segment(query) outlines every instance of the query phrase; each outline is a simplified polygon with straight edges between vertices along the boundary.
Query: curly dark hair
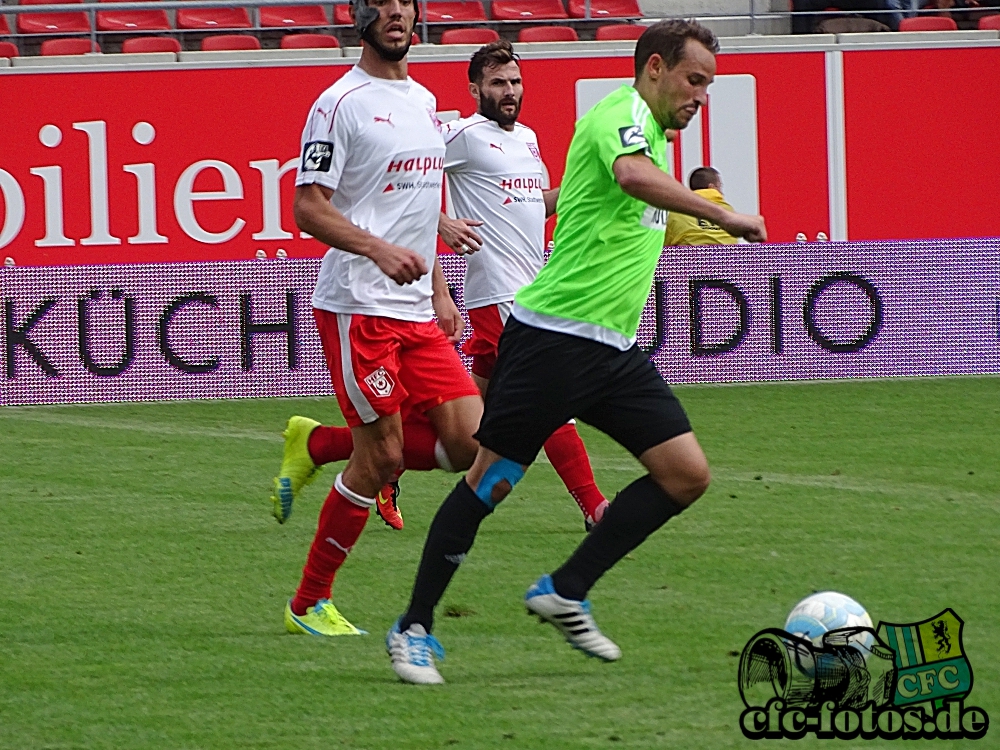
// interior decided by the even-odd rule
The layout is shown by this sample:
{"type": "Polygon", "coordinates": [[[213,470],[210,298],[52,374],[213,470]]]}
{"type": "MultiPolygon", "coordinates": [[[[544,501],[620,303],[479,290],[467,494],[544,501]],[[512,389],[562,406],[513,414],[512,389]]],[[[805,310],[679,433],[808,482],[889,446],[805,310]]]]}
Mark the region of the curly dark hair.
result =
{"type": "Polygon", "coordinates": [[[511,43],[504,39],[499,39],[480,48],[471,58],[468,71],[468,78],[471,83],[481,83],[484,69],[503,66],[513,61],[520,65],[520,57],[514,53],[511,43]]]}
{"type": "Polygon", "coordinates": [[[696,21],[676,19],[658,22],[648,27],[637,42],[635,52],[635,77],[639,77],[650,57],[654,54],[659,54],[663,59],[668,69],[673,68],[683,59],[687,39],[694,39],[715,55],[719,52],[719,43],[713,32],[696,21]]]}

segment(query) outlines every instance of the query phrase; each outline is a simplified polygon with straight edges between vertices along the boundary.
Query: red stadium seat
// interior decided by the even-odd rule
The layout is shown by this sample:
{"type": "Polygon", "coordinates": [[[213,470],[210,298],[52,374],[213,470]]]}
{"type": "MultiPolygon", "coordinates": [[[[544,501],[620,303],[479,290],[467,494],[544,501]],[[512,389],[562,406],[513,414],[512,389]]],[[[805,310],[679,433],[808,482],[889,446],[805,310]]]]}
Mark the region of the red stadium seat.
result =
{"type": "Polygon", "coordinates": [[[234,8],[213,8],[179,9],[176,14],[176,24],[178,29],[193,30],[253,28],[246,10],[240,7],[234,8]]]}
{"type": "Polygon", "coordinates": [[[255,36],[243,34],[227,34],[223,35],[210,36],[203,39],[201,43],[201,51],[228,51],[261,50],[261,45],[259,39],[255,36]]]}
{"type": "Polygon", "coordinates": [[[983,30],[1000,30],[1000,14],[991,15],[981,18],[978,23],[978,29],[983,30]]]}
{"type": "Polygon", "coordinates": [[[519,32],[518,41],[527,43],[534,42],[564,42],[579,41],[579,38],[575,30],[569,27],[555,26],[537,26],[523,29],[519,32]]]}
{"type": "MultiPolygon", "coordinates": [[[[99,31],[117,32],[140,31],[161,31],[170,30],[170,24],[166,12],[162,10],[109,10],[96,13],[96,24],[99,31]]],[[[101,0],[101,2],[114,2],[122,0],[101,0]]]]}
{"type": "Polygon", "coordinates": [[[328,27],[330,23],[322,6],[318,5],[299,6],[261,7],[259,10],[260,26],[264,28],[285,27],[328,27]]]}
{"type": "Polygon", "coordinates": [[[421,39],[419,35],[415,32],[411,33],[411,45],[416,45],[421,43],[421,39]]]}
{"type": "Polygon", "coordinates": [[[6,19],[6,16],[0,14],[0,35],[10,35],[11,32],[6,19]]]}
{"type": "Polygon", "coordinates": [[[334,5],[333,14],[334,25],[353,25],[350,13],[350,6],[347,4],[339,4],[334,5]]]}
{"type": "Polygon", "coordinates": [[[334,36],[323,34],[306,34],[287,34],[282,37],[280,45],[281,49],[307,49],[330,48],[337,48],[340,46],[338,41],[334,36]]]}
{"type": "Polygon", "coordinates": [[[101,50],[99,45],[91,42],[90,38],[63,38],[44,41],[41,46],[41,56],[48,56],[76,55],[94,52],[99,53],[101,50]]]}
{"type": "Polygon", "coordinates": [[[19,51],[16,45],[12,42],[0,41],[0,58],[11,58],[19,56],[19,51]]]}
{"type": "Polygon", "coordinates": [[[122,53],[149,53],[168,52],[179,53],[181,50],[181,46],[178,40],[170,37],[138,37],[125,40],[122,45],[122,53]]]}
{"type": "MultiPolygon", "coordinates": [[[[91,32],[90,24],[87,14],[82,12],[71,12],[18,14],[16,24],[18,33],[25,34],[85,33],[91,32]]],[[[53,0],[21,0],[21,5],[39,5],[52,4],[53,0]]],[[[66,0],[70,2],[79,2],[82,0],[66,0]]]]}
{"type": "Polygon", "coordinates": [[[486,28],[464,28],[460,29],[451,29],[442,33],[440,44],[478,44],[483,45],[499,39],[499,35],[496,31],[486,28]]]}
{"type": "Polygon", "coordinates": [[[907,18],[902,19],[899,25],[899,32],[926,31],[946,31],[957,30],[957,24],[953,19],[944,17],[926,16],[907,18]]]}
{"type": "MultiPolygon", "coordinates": [[[[629,18],[642,17],[643,14],[639,7],[637,0],[590,0],[590,18],[629,18]]],[[[568,0],[568,10],[570,18],[585,18],[585,0],[568,0]]]]}
{"type": "Polygon", "coordinates": [[[456,2],[427,2],[427,16],[426,20],[430,23],[435,22],[452,23],[486,21],[486,14],[480,0],[468,0],[456,2]]]}
{"type": "Polygon", "coordinates": [[[491,17],[496,20],[511,20],[515,21],[561,19],[567,19],[568,16],[560,0],[494,0],[491,4],[491,17]]]}
{"type": "Polygon", "coordinates": [[[627,40],[637,40],[645,31],[647,27],[645,26],[633,24],[617,24],[598,27],[595,38],[598,41],[627,40]]]}

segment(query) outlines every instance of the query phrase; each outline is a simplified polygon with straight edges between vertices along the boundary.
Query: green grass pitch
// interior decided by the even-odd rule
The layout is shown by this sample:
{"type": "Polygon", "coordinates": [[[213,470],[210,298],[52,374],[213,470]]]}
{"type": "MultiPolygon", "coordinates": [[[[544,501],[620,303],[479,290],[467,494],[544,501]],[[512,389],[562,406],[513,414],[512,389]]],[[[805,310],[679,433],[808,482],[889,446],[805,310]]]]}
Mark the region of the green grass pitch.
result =
{"type": "MultiPolygon", "coordinates": [[[[582,518],[549,465],[539,462],[489,521],[442,603],[436,633],[448,651],[441,688],[420,688],[397,683],[384,652],[383,633],[405,606],[428,523],[456,478],[441,472],[405,474],[401,504],[407,528],[393,533],[374,516],[335,585],[335,599],[346,616],[372,635],[330,640],[285,634],[281,610],[296,586],[319,508],[337,469],[330,466],[306,492],[289,523],[281,527],[270,517],[269,483],[280,461],[282,424],[293,412],[342,423],[333,398],[2,408],[0,414],[0,748],[204,749],[219,748],[753,748],[738,730],[737,653],[759,628],[782,625],[791,605],[814,590],[835,589],[856,597],[878,619],[907,623],[952,607],[966,622],[964,643],[976,677],[970,701],[1000,721],[1000,377],[677,388],[713,467],[714,485],[692,509],[672,521],[601,580],[591,594],[597,622],[625,651],[616,665],[586,659],[524,613],[520,597],[537,576],[556,567],[583,537],[582,518]]],[[[640,474],[636,461],[605,437],[581,425],[601,488],[610,496],[640,474]]],[[[969,747],[1000,747],[1000,726],[983,739],[969,747]]],[[[894,746],[900,743],[831,741],[834,747],[894,746]]]]}

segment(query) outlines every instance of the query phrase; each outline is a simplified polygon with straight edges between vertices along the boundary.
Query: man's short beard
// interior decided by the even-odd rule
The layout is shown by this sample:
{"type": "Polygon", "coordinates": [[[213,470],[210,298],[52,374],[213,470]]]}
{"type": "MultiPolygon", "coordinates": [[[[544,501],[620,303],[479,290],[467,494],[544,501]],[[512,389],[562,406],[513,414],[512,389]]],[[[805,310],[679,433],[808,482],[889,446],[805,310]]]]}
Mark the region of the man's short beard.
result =
{"type": "Polygon", "coordinates": [[[404,46],[398,49],[391,49],[387,48],[376,40],[372,31],[373,23],[365,29],[361,36],[365,43],[371,46],[382,59],[388,62],[400,62],[407,54],[412,42],[412,34],[408,37],[404,46]]]}
{"type": "Polygon", "coordinates": [[[485,96],[481,96],[480,101],[480,114],[490,120],[494,121],[502,127],[506,127],[514,124],[518,118],[523,100],[517,102],[516,109],[512,115],[507,115],[500,109],[500,105],[494,100],[485,96]]]}

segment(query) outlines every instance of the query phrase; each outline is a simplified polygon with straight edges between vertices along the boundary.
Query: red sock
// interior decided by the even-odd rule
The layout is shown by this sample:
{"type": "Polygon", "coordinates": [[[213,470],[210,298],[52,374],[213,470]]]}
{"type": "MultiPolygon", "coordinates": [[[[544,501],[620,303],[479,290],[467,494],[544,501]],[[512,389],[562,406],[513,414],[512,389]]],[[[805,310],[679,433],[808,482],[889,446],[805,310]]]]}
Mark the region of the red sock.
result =
{"type": "Polygon", "coordinates": [[[353,440],[350,428],[346,427],[333,427],[321,425],[313,429],[308,439],[308,450],[313,461],[317,466],[338,461],[347,460],[350,456],[353,449],[353,440]]]}
{"type": "Polygon", "coordinates": [[[568,423],[557,429],[544,444],[546,455],[572,496],[586,516],[597,522],[603,514],[606,500],[596,485],[587,453],[583,442],[577,432],[574,424],[568,423]]]}
{"type": "Polygon", "coordinates": [[[421,415],[404,420],[403,427],[404,444],[403,451],[403,461],[405,468],[420,471],[440,468],[435,453],[435,447],[437,443],[437,435],[431,423],[421,415]]]}
{"type": "Polygon", "coordinates": [[[304,615],[308,607],[314,606],[318,600],[330,598],[334,576],[359,537],[369,516],[369,509],[349,499],[337,487],[343,487],[339,475],[325,502],[319,517],[318,528],[307,559],[300,584],[291,604],[292,611],[298,615],[304,615]]]}

